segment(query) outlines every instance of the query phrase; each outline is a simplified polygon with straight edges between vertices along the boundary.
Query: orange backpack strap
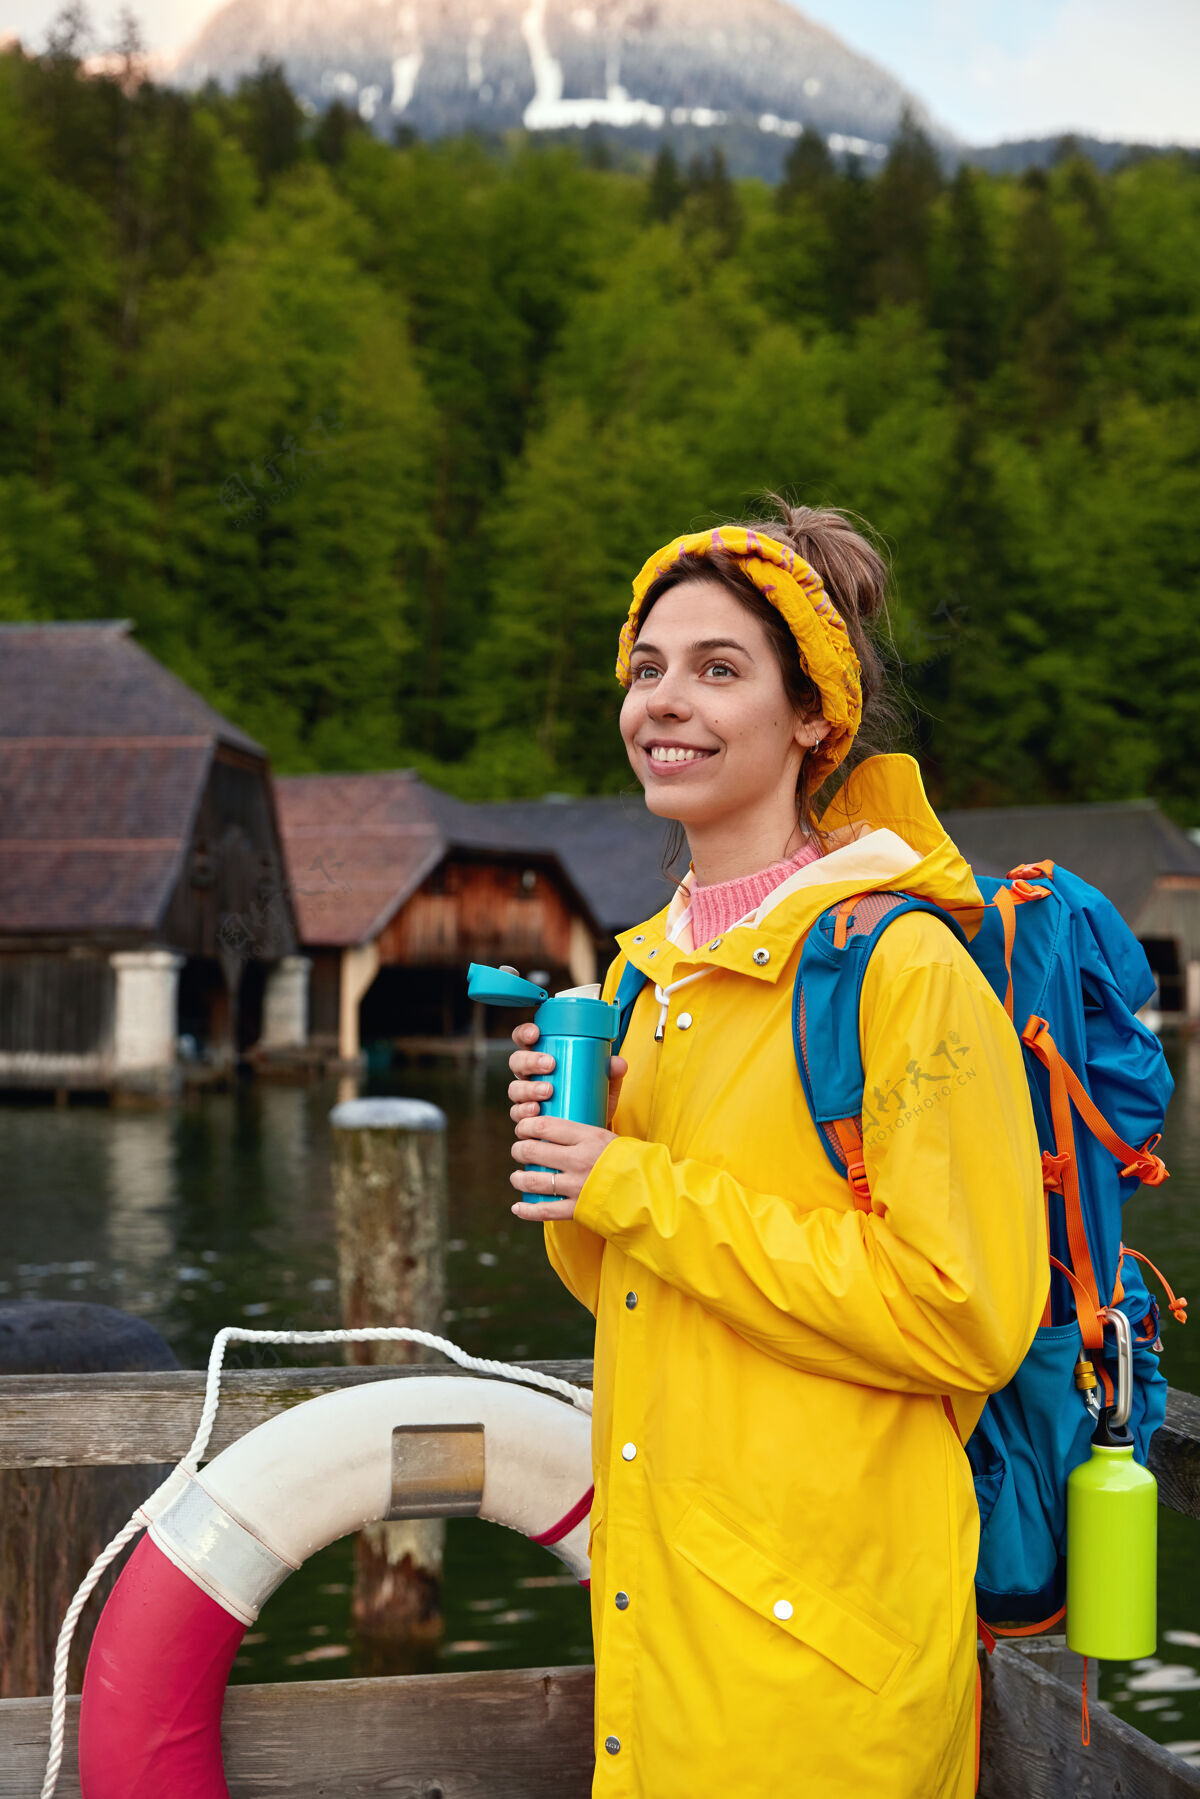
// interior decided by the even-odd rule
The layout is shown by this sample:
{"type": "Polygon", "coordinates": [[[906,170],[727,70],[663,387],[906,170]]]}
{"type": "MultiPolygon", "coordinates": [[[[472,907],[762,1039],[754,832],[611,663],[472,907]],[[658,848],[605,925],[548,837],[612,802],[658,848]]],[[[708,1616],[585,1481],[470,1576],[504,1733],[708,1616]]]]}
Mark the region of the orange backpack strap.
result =
{"type": "Polygon", "coordinates": [[[1103,1336],[1102,1309],[1094,1304],[1089,1290],[1073,1271],[1051,1254],[1048,1261],[1067,1279],[1075,1295],[1077,1316],[1083,1343],[1089,1348],[1098,1351],[1103,1347],[1103,1336]]]}
{"type": "Polygon", "coordinates": [[[837,1136],[842,1155],[846,1164],[846,1178],[852,1190],[856,1208],[868,1213],[873,1210],[865,1165],[861,1123],[852,1119],[833,1121],[832,1128],[837,1136]]]}
{"type": "MultiPolygon", "coordinates": [[[[1070,1091],[1066,1077],[1069,1070],[1055,1044],[1046,1021],[1033,1015],[1022,1033],[1022,1041],[1044,1065],[1049,1079],[1051,1113],[1056,1145],[1055,1166],[1061,1183],[1069,1249],[1074,1273],[1069,1275],[1078,1297],[1081,1289],[1086,1293],[1090,1336],[1085,1329],[1084,1340],[1090,1347],[1099,1348],[1102,1342],[1102,1331],[1095,1320],[1104,1302],[1100,1294],[1084,1225],[1079,1187],[1070,1091]]],[[[1085,1323],[1085,1313],[1082,1307],[1078,1313],[1082,1330],[1085,1323]]]]}
{"type": "Polygon", "coordinates": [[[852,896],[841,901],[836,908],[833,942],[835,948],[843,948],[847,941],[849,920],[862,896],[852,896]]]}
{"type": "Polygon", "coordinates": [[[1035,868],[1040,869],[1041,865],[1022,865],[1019,869],[1010,871],[1011,886],[998,888],[991,903],[999,913],[1002,923],[1007,984],[1004,1005],[1008,1018],[1013,1021],[1013,994],[1012,961],[1016,930],[1016,908],[1019,904],[1048,897],[1050,890],[1032,885],[1023,876],[1026,869],[1035,868]]]}

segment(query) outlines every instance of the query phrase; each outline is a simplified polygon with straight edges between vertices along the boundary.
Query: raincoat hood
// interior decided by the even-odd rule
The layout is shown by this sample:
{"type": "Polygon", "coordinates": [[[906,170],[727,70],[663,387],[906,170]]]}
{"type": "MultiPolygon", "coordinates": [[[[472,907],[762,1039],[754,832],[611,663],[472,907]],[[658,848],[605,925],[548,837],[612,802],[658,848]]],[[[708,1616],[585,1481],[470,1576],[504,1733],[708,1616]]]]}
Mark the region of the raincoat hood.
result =
{"type": "Polygon", "coordinates": [[[687,916],[693,876],[689,873],[667,907],[650,920],[617,936],[617,944],[627,959],[658,983],[667,984],[686,965],[727,966],[770,982],[778,981],[793,950],[820,913],[843,897],[874,891],[898,890],[931,900],[953,914],[969,940],[978,931],[984,903],[970,866],[946,832],[925,794],[918,763],[909,755],[893,754],[870,757],[850,772],[819,824],[834,848],[778,886],[748,919],[708,945],[693,946],[687,916]]]}

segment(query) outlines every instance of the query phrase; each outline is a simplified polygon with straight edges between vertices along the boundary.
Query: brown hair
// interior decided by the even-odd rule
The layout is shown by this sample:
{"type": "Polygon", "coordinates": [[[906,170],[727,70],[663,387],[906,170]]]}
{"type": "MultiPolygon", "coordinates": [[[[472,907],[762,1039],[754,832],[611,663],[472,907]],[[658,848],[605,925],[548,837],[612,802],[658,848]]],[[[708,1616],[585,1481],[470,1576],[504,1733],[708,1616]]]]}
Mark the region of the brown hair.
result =
{"type": "MultiPolygon", "coordinates": [[[[796,789],[797,820],[805,836],[822,837],[817,821],[852,768],[870,755],[889,749],[902,732],[903,717],[895,697],[880,639],[892,647],[886,601],[890,568],[868,525],[838,509],[794,506],[775,494],[766,496],[778,510],[778,517],[728,522],[789,545],[816,571],[843,620],[861,666],[863,707],[861,724],[850,752],[835,772],[814,784],[807,754],[802,762],[796,789]]],[[[758,590],[730,553],[684,556],[649,586],[638,615],[639,635],[655,603],[671,589],[689,580],[705,580],[726,588],[763,626],[780,665],[786,696],[796,713],[820,714],[820,692],[803,667],[797,644],[783,617],[758,590]]],[[[687,842],[681,826],[674,825],[664,861],[664,874],[670,871],[687,842]]]]}

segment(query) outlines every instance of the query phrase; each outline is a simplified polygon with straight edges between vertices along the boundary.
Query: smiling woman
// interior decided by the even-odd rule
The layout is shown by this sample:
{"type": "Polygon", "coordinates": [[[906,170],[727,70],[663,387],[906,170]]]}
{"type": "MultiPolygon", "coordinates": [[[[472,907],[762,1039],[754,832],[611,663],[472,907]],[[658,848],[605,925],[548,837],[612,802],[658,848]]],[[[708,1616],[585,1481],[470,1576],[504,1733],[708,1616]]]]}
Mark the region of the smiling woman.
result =
{"type": "MultiPolygon", "coordinates": [[[[974,1577],[980,1524],[965,1442],[989,1394],[1008,1382],[1033,1338],[1047,1290],[1041,1166],[1019,1041],[966,944],[983,915],[975,878],[930,808],[911,757],[863,754],[862,725],[886,717],[883,670],[866,628],[883,609],[884,566],[869,542],[840,514],[785,507],[779,519],[676,539],[643,567],[619,648],[623,742],[651,809],[684,828],[693,864],[665,911],[621,937],[603,997],[629,999],[623,1057],[612,1060],[607,1130],[540,1115],[556,1073],[531,1024],[518,1027],[510,1063],[517,1217],[544,1222],[548,1255],[566,1286],[596,1317],[591,1590],[596,1667],[596,1795],[649,1799],[767,1790],[889,1799],[968,1799],[977,1763],[974,1577]],[[881,931],[862,972],[859,1020],[866,1092],[887,1091],[936,1044],[969,1047],[973,1074],[936,1107],[912,1109],[906,1130],[869,1133],[853,1183],[827,1149],[798,1081],[792,1043],[795,977],[806,938],[829,909],[891,912],[900,894],[919,901],[881,931]]],[[[833,1023],[815,1010],[798,1024],[812,1060],[833,1023]]]]}

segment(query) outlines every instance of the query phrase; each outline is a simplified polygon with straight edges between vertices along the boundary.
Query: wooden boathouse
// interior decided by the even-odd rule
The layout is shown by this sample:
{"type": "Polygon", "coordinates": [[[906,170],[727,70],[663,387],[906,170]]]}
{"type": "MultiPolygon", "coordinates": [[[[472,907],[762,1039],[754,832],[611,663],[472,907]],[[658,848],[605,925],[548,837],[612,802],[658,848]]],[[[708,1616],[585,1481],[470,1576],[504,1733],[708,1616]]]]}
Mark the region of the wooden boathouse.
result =
{"type": "Polygon", "coordinates": [[[589,903],[567,872],[552,838],[526,839],[518,829],[484,830],[479,815],[487,809],[462,803],[422,782],[411,770],[393,772],[282,777],[276,783],[282,833],[304,952],[312,961],[309,1052],[349,1065],[370,1042],[418,1047],[477,1040],[489,1024],[467,999],[466,972],[469,962],[509,963],[549,987],[595,982],[600,926],[589,903]]]}
{"type": "Polygon", "coordinates": [[[265,751],[147,653],[134,639],[129,621],[0,626],[0,1088],[170,1095],[187,1069],[209,1077],[255,1047],[304,1041],[308,963],[300,956],[265,751]]]}

